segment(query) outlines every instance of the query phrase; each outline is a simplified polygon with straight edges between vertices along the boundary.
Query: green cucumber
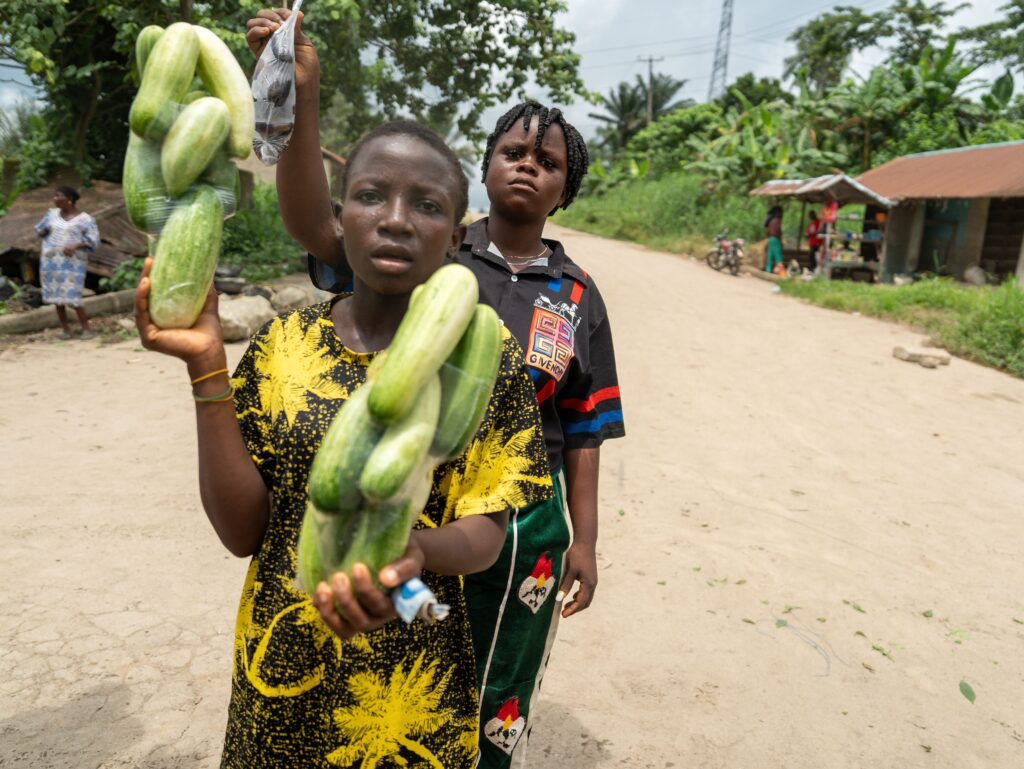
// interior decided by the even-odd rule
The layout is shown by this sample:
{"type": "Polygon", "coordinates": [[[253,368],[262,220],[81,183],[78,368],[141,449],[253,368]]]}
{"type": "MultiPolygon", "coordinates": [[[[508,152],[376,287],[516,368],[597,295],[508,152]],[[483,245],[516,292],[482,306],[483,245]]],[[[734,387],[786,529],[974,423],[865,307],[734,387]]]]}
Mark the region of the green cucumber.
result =
{"type": "Polygon", "coordinates": [[[389,424],[403,417],[409,410],[427,381],[434,377],[460,340],[472,316],[478,300],[478,285],[475,275],[465,266],[449,263],[437,270],[425,283],[410,305],[388,349],[388,357],[377,374],[369,405],[371,413],[381,421],[389,424]]]}
{"type": "Polygon", "coordinates": [[[129,121],[132,130],[139,136],[147,137],[147,129],[163,108],[172,103],[180,103],[188,90],[193,78],[199,54],[199,41],[190,24],[183,22],[171,24],[156,41],[146,59],[140,87],[130,110],[129,121]]]}
{"type": "Polygon", "coordinates": [[[156,247],[149,300],[149,313],[154,323],[161,328],[190,328],[199,316],[211,285],[219,254],[223,224],[223,210],[215,191],[211,187],[203,185],[180,201],[167,220],[156,247]]]}
{"type": "MultiPolygon", "coordinates": [[[[401,419],[389,425],[367,460],[359,479],[359,487],[364,496],[372,502],[378,502],[392,498],[410,477],[415,469],[422,464],[430,448],[437,426],[441,397],[440,379],[435,372],[428,381],[410,411],[401,419]]],[[[381,379],[392,359],[390,352],[388,358],[375,380],[369,399],[372,403],[373,394],[380,385],[381,379]]]]}
{"type": "Polygon", "coordinates": [[[437,456],[449,458],[461,455],[479,427],[492,393],[501,360],[503,345],[501,323],[495,310],[488,305],[478,304],[468,327],[442,369],[442,400],[438,426],[431,452],[437,456]]]}
{"type": "Polygon", "coordinates": [[[372,383],[366,383],[357,389],[340,409],[329,427],[314,458],[309,477],[310,498],[317,507],[326,512],[352,513],[361,505],[358,481],[367,461],[381,437],[384,429],[371,416],[367,407],[367,401],[372,388],[372,383]]]}
{"type": "Polygon", "coordinates": [[[227,107],[220,99],[213,97],[203,97],[188,105],[177,118],[164,139],[161,151],[161,166],[168,193],[172,198],[183,194],[211,162],[227,137],[230,125],[227,107]]]}
{"type": "Polygon", "coordinates": [[[196,68],[206,90],[226,103],[230,115],[229,150],[233,156],[243,160],[251,153],[255,121],[255,108],[249,81],[228,47],[212,30],[198,26],[192,26],[199,41],[199,53],[196,68]]]}
{"type": "Polygon", "coordinates": [[[160,166],[160,147],[129,132],[129,139],[123,168],[122,187],[127,213],[132,223],[140,230],[156,234],[166,219],[166,215],[161,217],[160,213],[170,205],[160,166]]]}
{"type": "Polygon", "coordinates": [[[157,25],[149,25],[142,29],[137,37],[135,47],[136,63],[138,74],[141,79],[145,69],[146,63],[153,48],[164,32],[164,28],[157,25]]]}
{"type": "Polygon", "coordinates": [[[241,193],[240,172],[225,149],[220,149],[200,178],[201,183],[207,184],[215,189],[224,209],[225,216],[229,217],[235,214],[237,210],[241,193]]]}

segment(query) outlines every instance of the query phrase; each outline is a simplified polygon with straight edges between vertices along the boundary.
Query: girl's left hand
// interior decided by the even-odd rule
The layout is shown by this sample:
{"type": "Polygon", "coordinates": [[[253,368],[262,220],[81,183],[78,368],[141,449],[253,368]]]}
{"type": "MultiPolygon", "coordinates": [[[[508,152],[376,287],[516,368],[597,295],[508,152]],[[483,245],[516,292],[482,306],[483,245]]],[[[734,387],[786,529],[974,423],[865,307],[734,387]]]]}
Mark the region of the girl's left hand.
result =
{"type": "Polygon", "coordinates": [[[212,286],[196,323],[189,329],[162,329],[154,324],[149,314],[148,306],[153,260],[150,256],[145,262],[135,296],[135,314],[136,324],[143,347],[176,357],[203,369],[203,364],[209,362],[204,370],[213,370],[220,367],[224,354],[222,332],[219,318],[217,295],[212,286]]]}
{"type": "Polygon", "coordinates": [[[78,247],[74,245],[70,245],[63,248],[63,253],[68,256],[74,255],[78,247]]]}
{"type": "Polygon", "coordinates": [[[341,572],[334,574],[330,584],[324,580],[316,587],[312,600],[324,621],[333,632],[343,639],[348,639],[359,633],[368,633],[381,627],[396,618],[397,614],[389,594],[390,590],[419,575],[424,564],[424,553],[412,536],[401,558],[381,569],[377,576],[384,589],[378,588],[365,564],[358,563],[353,566],[351,577],[341,572]]]}

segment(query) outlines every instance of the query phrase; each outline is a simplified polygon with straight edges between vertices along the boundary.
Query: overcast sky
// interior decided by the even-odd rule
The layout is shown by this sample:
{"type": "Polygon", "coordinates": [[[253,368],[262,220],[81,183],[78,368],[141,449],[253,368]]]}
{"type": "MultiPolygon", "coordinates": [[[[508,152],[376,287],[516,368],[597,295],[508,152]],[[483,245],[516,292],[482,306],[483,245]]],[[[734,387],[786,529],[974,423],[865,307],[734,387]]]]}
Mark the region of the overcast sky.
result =
{"type": "MultiPolygon", "coordinates": [[[[568,0],[568,12],[561,17],[560,24],[577,35],[577,49],[582,56],[581,73],[588,89],[605,93],[619,82],[647,74],[647,65],[637,57],[663,57],[654,64],[655,71],[688,81],[680,95],[700,101],[707,98],[721,14],[721,0],[568,0]]],[[[728,82],[747,72],[766,77],[781,77],[784,58],[792,53],[792,45],[785,40],[792,31],[815,16],[839,4],[856,5],[870,12],[885,9],[892,0],[831,0],[735,0],[728,71],[728,82]]],[[[1005,0],[975,0],[954,18],[951,29],[994,21],[1005,0]]],[[[16,71],[0,65],[0,109],[10,107],[21,95],[30,95],[32,90],[8,81],[28,82],[16,71]]],[[[579,101],[565,108],[569,118],[589,140],[599,124],[586,115],[595,108],[579,101]]],[[[856,57],[852,64],[854,71],[865,72],[880,59],[880,51],[870,50],[856,57]]],[[[475,208],[485,201],[481,184],[474,184],[471,199],[475,208]]],[[[484,114],[483,125],[489,130],[503,110],[499,108],[484,114]]]]}

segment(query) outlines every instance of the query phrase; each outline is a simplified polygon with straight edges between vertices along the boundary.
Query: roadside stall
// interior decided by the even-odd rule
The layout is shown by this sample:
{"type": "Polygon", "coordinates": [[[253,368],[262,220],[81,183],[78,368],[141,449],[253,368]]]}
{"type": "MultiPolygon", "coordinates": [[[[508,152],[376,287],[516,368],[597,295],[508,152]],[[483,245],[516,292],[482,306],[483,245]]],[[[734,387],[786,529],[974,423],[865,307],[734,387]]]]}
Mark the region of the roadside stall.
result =
{"type": "Polygon", "coordinates": [[[887,215],[894,202],[872,191],[842,172],[804,180],[775,180],[767,182],[751,192],[752,196],[770,197],[775,199],[792,198],[801,201],[801,213],[795,229],[796,251],[784,251],[787,265],[792,258],[813,270],[815,265],[810,262],[809,250],[802,247],[808,204],[820,204],[824,208],[822,219],[826,224],[819,236],[821,240],[821,271],[829,279],[837,270],[851,276],[863,275],[872,281],[876,279],[885,239],[887,215]],[[842,215],[841,210],[845,205],[865,205],[864,213],[842,215]],[[832,215],[824,212],[831,209],[832,215]]]}

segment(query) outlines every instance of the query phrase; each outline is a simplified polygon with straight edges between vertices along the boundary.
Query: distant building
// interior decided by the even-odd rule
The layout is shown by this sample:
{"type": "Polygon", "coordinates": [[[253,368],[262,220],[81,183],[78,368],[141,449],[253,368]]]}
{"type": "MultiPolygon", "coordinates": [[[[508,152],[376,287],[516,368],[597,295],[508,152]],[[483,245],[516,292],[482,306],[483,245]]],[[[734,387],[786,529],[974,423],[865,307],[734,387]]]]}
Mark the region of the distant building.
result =
{"type": "Polygon", "coordinates": [[[896,203],[889,211],[880,274],[881,280],[891,280],[894,275],[926,271],[947,273],[961,279],[970,267],[976,266],[1001,279],[1015,275],[1024,283],[1024,141],[914,154],[895,159],[856,177],[860,184],[896,203]]]}

